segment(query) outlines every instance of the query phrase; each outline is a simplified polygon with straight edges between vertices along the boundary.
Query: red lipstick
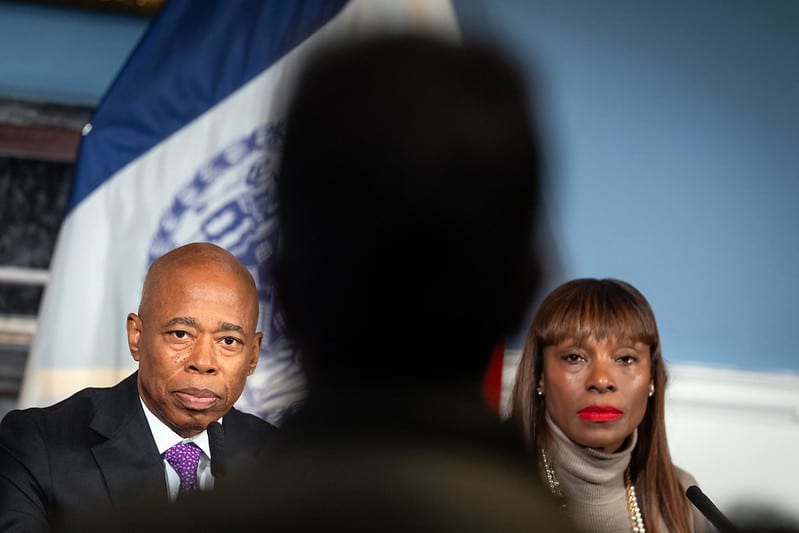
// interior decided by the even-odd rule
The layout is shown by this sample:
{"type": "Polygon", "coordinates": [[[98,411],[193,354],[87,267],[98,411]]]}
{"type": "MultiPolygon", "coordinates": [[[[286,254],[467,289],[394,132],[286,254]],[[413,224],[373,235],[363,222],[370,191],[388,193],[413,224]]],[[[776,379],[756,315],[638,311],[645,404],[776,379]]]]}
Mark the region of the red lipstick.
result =
{"type": "Polygon", "coordinates": [[[578,411],[580,417],[585,420],[593,422],[608,422],[613,421],[621,417],[623,413],[615,407],[602,405],[591,405],[593,406],[588,406],[578,411]]]}

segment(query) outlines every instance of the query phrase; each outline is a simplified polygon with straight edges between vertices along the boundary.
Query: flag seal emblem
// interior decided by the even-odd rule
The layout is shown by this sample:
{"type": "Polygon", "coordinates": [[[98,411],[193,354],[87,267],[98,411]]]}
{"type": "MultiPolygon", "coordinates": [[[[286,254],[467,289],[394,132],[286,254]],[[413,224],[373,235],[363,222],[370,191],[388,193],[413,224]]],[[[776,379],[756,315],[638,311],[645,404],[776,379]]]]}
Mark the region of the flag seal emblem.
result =
{"type": "MultiPolygon", "coordinates": [[[[285,339],[282,317],[275,295],[271,278],[270,266],[279,242],[275,180],[282,151],[284,130],[282,121],[261,125],[249,134],[238,139],[213,156],[193,174],[187,184],[178,191],[172,202],[161,215],[148,252],[147,265],[168,251],[189,242],[204,241],[216,243],[233,253],[247,268],[256,280],[260,311],[260,329],[264,334],[261,357],[270,359],[269,364],[258,367],[280,368],[284,378],[291,380],[300,373],[296,352],[285,339]]],[[[262,405],[257,399],[248,397],[254,394],[245,389],[242,400],[255,406],[262,405]]],[[[281,388],[272,383],[270,398],[274,401],[276,392],[281,388]]],[[[270,418],[272,413],[258,413],[270,418]]],[[[251,379],[258,382],[258,376],[253,375],[251,379]]]]}

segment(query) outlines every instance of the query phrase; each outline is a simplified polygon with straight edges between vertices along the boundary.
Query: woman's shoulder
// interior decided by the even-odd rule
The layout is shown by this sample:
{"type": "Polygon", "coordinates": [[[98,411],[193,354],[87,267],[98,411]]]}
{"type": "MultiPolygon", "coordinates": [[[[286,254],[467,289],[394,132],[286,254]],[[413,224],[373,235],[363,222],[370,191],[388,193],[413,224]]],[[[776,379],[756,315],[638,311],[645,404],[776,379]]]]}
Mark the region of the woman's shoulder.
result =
{"type": "MultiPolygon", "coordinates": [[[[689,501],[688,503],[693,532],[700,533],[705,533],[713,531],[711,525],[696,507],[689,501]]],[[[674,471],[678,481],[680,484],[684,494],[688,487],[695,485],[699,485],[696,479],[693,475],[677,466],[673,465],[674,471]]]]}
{"type": "Polygon", "coordinates": [[[698,485],[696,478],[690,473],[683,469],[675,465],[673,465],[674,472],[678,480],[684,491],[689,487],[693,485],[698,485]]]}

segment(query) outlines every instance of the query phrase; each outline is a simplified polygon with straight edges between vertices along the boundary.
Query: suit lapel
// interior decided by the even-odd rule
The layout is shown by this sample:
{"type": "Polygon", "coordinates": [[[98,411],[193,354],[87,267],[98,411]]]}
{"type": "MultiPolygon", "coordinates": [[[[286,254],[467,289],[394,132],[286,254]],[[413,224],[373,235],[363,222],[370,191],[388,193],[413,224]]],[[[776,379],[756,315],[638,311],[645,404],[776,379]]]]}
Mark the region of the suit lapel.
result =
{"type": "Polygon", "coordinates": [[[90,427],[106,439],[93,447],[92,452],[103,475],[112,505],[117,506],[124,503],[130,496],[140,495],[162,497],[162,501],[166,501],[167,497],[164,467],[142,409],[137,390],[137,372],[109,390],[109,395],[98,405],[90,427]]]}
{"type": "Polygon", "coordinates": [[[236,409],[232,409],[223,417],[224,441],[225,445],[223,451],[227,468],[235,470],[244,462],[250,461],[255,453],[252,449],[252,442],[249,435],[245,434],[246,429],[241,423],[240,414],[236,409]]]}

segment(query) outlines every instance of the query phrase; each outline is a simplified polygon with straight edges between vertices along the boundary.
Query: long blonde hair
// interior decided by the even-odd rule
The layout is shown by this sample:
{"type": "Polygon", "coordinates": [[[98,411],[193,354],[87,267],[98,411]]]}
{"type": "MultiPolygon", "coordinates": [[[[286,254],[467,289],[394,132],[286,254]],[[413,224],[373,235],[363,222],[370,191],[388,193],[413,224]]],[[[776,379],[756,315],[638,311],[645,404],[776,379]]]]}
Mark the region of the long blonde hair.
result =
{"type": "Polygon", "coordinates": [[[651,375],[655,388],[654,394],[649,400],[643,420],[639,426],[637,443],[633,451],[630,466],[631,474],[642,502],[643,515],[647,531],[656,531],[659,515],[669,531],[689,531],[689,506],[675,473],[668,446],[665,427],[665,388],[667,380],[656,322],[649,303],[639,291],[627,283],[613,279],[576,279],[561,285],[548,295],[538,308],[528,333],[512,396],[512,417],[530,450],[534,452],[549,447],[550,438],[544,416],[546,410],[544,398],[536,394],[535,389],[543,373],[543,349],[569,338],[578,343],[590,337],[601,340],[611,337],[639,341],[649,345],[651,357],[651,375]]]}

